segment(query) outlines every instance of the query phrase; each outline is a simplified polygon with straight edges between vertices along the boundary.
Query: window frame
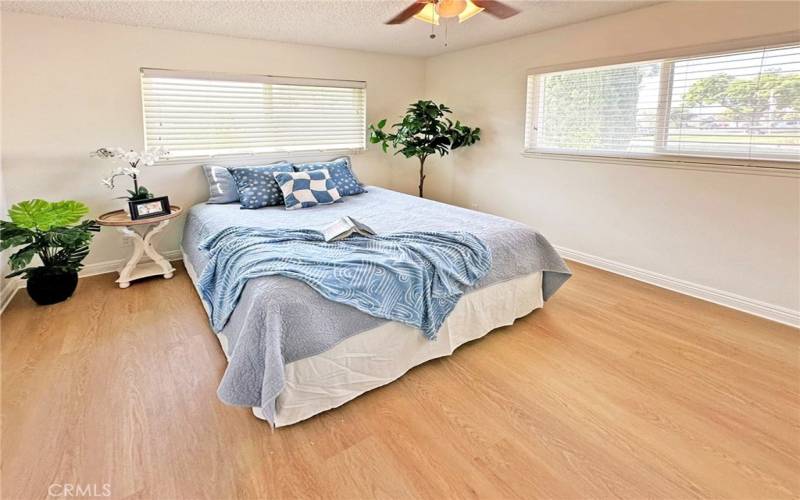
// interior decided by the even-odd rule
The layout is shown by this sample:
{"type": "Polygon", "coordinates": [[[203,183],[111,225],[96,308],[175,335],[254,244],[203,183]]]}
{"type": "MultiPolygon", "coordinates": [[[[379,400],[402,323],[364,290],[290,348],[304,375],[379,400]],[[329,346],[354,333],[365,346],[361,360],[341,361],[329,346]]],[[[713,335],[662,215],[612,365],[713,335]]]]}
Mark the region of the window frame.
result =
{"type": "Polygon", "coordinates": [[[745,172],[757,169],[763,172],[794,177],[800,175],[800,162],[786,159],[754,159],[707,155],[693,153],[679,154],[671,153],[664,148],[666,127],[658,127],[661,137],[656,137],[655,146],[656,152],[648,153],[610,152],[566,150],[539,147],[529,143],[529,138],[536,137],[532,132],[538,124],[542,92],[540,75],[551,73],[596,69],[613,66],[653,63],[661,63],[661,83],[659,91],[657,120],[662,121],[668,119],[672,93],[672,74],[675,61],[687,58],[721,55],[734,52],[786,46],[800,43],[800,37],[797,32],[787,32],[774,35],[733,40],[724,42],[642,53],[634,55],[531,68],[526,73],[526,84],[524,118],[523,157],[551,158],[580,161],[598,161],[612,163],[632,163],[653,166],[711,170],[725,169],[736,172],[745,172]]]}
{"type": "Polygon", "coordinates": [[[141,117],[143,144],[148,148],[145,106],[145,96],[143,85],[145,76],[160,76],[172,78],[204,79],[222,81],[286,84],[293,84],[309,86],[358,88],[363,89],[364,127],[363,147],[354,148],[284,150],[263,152],[253,151],[230,152],[226,153],[165,156],[158,160],[156,164],[179,164],[194,163],[212,160],[222,165],[265,160],[284,159],[289,157],[295,160],[317,160],[322,156],[353,155],[367,151],[368,107],[367,82],[362,80],[333,79],[306,77],[294,77],[271,75],[244,74],[142,67],[139,70],[139,91],[142,113],[141,117]]]}

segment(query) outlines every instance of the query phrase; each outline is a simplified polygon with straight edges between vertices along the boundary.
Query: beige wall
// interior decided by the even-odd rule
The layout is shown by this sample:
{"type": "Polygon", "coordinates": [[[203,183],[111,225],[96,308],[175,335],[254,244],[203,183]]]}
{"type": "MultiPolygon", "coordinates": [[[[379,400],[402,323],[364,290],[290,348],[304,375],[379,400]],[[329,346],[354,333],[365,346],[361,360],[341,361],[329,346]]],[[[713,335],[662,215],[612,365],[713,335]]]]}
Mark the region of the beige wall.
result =
{"type": "MultiPolygon", "coordinates": [[[[36,197],[52,200],[77,199],[89,204],[93,216],[120,207],[99,181],[113,166],[111,162],[88,158],[88,153],[100,146],[143,147],[143,139],[139,76],[139,67],[149,67],[238,73],[366,80],[368,88],[368,120],[401,113],[407,103],[423,94],[424,63],[421,59],[335,49],[275,43],[199,34],[76,21],[50,17],[3,13],[2,18],[2,161],[9,203],[36,197]]],[[[187,206],[207,199],[207,187],[198,164],[158,166],[144,170],[142,183],[156,193],[169,195],[171,202],[187,206]]],[[[371,147],[370,152],[354,156],[354,167],[364,182],[382,185],[390,184],[390,162],[396,160],[371,147]]],[[[105,229],[95,240],[87,264],[124,258],[129,250],[123,247],[118,233],[105,229]]],[[[176,250],[180,226],[174,225],[161,241],[162,250],[176,250]]]]}
{"type": "MultiPolygon", "coordinates": [[[[11,271],[8,262],[8,258],[12,253],[10,248],[0,252],[0,311],[3,307],[10,295],[12,287],[7,288],[8,279],[4,277],[11,271]]],[[[6,219],[6,215],[8,207],[5,191],[4,177],[3,173],[2,162],[0,162],[0,214],[2,214],[2,218],[6,219]]]]}
{"type": "MultiPolygon", "coordinates": [[[[241,73],[265,73],[315,77],[361,79],[368,81],[368,120],[399,116],[408,103],[424,95],[448,103],[462,120],[485,130],[481,143],[441,161],[430,161],[426,192],[430,197],[520,220],[540,229],[556,245],[783,308],[799,310],[800,180],[785,178],[659,168],[638,165],[560,161],[522,156],[526,68],[618,56],[796,30],[800,14],[798,3],[674,2],[424,60],[348,51],[4,13],[2,20],[2,160],[9,203],[37,196],[51,199],[74,198],[88,202],[95,214],[118,207],[98,181],[112,165],[87,157],[87,152],[101,145],[142,146],[138,68],[142,66],[241,73]]],[[[205,185],[197,165],[170,165],[147,170],[144,184],[188,206],[206,198],[205,185]]],[[[364,180],[412,193],[416,190],[416,162],[387,156],[372,150],[354,158],[357,171],[364,180]]],[[[116,234],[106,230],[99,237],[87,262],[103,262],[127,255],[116,234]]],[[[162,249],[177,248],[177,226],[163,241],[162,249]]]]}
{"type": "MultiPolygon", "coordinates": [[[[483,128],[483,140],[476,146],[431,165],[428,190],[437,199],[523,221],[541,230],[556,245],[758,301],[795,310],[800,308],[800,183],[797,179],[647,167],[639,165],[577,162],[523,156],[526,68],[618,56],[796,30],[800,27],[800,3],[673,2],[428,59],[426,73],[426,95],[452,107],[462,121],[483,128]]],[[[413,186],[412,172],[400,184],[407,190],[413,186]]]]}

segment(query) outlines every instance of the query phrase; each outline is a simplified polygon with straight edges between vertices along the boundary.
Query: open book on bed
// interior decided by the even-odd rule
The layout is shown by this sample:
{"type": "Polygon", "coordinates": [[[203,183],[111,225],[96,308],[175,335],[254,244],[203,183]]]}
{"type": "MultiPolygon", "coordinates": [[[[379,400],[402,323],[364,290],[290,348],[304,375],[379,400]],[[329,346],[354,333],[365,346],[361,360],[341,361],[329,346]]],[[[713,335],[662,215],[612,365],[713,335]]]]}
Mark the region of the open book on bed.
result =
{"type": "Polygon", "coordinates": [[[365,225],[348,216],[347,215],[322,229],[322,233],[326,242],[329,242],[342,240],[354,234],[360,234],[364,236],[372,236],[376,234],[372,229],[365,225]]]}

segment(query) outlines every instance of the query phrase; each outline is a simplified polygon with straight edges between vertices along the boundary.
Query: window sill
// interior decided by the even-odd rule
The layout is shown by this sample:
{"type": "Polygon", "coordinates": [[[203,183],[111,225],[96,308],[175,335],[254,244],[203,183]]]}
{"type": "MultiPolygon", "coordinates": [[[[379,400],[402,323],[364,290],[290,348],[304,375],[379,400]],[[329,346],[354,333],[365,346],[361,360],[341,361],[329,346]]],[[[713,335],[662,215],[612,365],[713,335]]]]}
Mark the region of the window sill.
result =
{"type": "Polygon", "coordinates": [[[631,165],[660,168],[664,168],[765,176],[800,178],[800,164],[795,162],[773,161],[739,161],[727,159],[688,156],[680,157],[664,155],[619,156],[596,154],[574,154],[524,150],[522,156],[530,158],[535,158],[596,163],[605,163],[621,165],[631,165]]]}
{"type": "Polygon", "coordinates": [[[210,155],[200,155],[169,157],[159,160],[155,165],[192,165],[212,163],[222,165],[235,165],[244,163],[273,162],[282,160],[293,161],[319,161],[320,157],[328,157],[332,159],[338,156],[356,155],[365,152],[366,148],[353,149],[319,150],[309,151],[287,151],[263,153],[245,153],[210,155]]]}

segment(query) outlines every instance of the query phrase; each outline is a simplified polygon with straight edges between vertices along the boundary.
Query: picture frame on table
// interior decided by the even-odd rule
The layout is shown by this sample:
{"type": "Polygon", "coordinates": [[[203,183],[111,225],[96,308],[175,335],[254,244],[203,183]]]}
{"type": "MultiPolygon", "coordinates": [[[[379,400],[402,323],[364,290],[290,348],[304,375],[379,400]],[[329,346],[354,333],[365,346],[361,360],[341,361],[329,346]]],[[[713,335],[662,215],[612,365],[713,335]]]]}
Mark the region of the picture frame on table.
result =
{"type": "Polygon", "coordinates": [[[167,196],[157,197],[141,200],[137,200],[129,201],[130,216],[131,220],[137,220],[158,217],[171,214],[171,210],[169,200],[167,196]]]}

